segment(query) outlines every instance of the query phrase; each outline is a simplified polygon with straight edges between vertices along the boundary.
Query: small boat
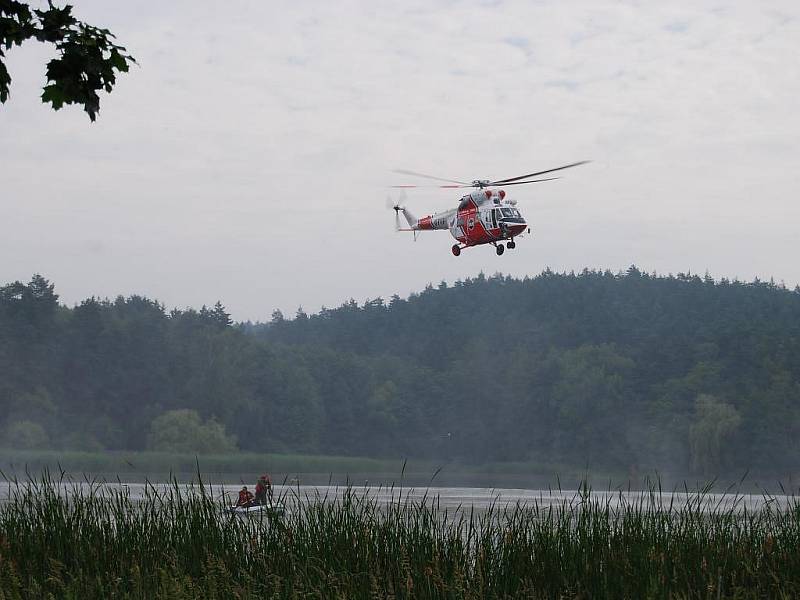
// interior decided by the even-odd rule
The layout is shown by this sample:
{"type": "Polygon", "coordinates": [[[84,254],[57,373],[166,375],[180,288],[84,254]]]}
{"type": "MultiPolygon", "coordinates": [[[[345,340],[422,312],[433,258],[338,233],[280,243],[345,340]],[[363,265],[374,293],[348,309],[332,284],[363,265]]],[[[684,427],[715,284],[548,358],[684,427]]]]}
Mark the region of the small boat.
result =
{"type": "Polygon", "coordinates": [[[244,516],[261,514],[273,517],[283,516],[286,510],[284,502],[273,502],[272,503],[262,504],[254,504],[247,506],[231,506],[228,510],[231,514],[244,516]]]}

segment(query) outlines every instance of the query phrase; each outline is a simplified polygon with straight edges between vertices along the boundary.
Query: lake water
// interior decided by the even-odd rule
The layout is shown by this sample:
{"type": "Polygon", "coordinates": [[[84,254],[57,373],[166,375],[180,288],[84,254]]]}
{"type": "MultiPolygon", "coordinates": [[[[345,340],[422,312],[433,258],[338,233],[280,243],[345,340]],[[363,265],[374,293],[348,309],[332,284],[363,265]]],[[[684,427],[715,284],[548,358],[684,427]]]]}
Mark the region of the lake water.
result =
{"type": "MultiPolygon", "coordinates": [[[[478,511],[488,510],[492,506],[498,508],[519,506],[560,507],[565,503],[574,505],[581,501],[578,490],[537,490],[498,488],[461,487],[395,488],[362,486],[352,488],[357,494],[365,493],[382,505],[406,501],[435,501],[441,510],[474,509],[478,511]]],[[[793,497],[784,495],[729,494],[704,494],[701,500],[706,509],[721,508],[754,511],[769,505],[779,508],[786,508],[794,501],[793,497]]],[[[273,488],[275,497],[284,498],[287,505],[291,506],[297,502],[318,498],[332,500],[343,495],[346,488],[342,486],[277,485],[273,488]]],[[[614,507],[626,503],[649,502],[649,497],[638,491],[604,491],[592,490],[591,499],[595,502],[608,503],[614,507]]],[[[107,483],[93,486],[109,491],[126,489],[133,500],[145,497],[147,484],[137,483],[107,483]]],[[[680,492],[672,493],[665,491],[653,499],[667,509],[672,502],[677,509],[684,506],[689,498],[698,498],[695,494],[680,492]]],[[[220,484],[207,487],[215,498],[233,504],[241,486],[220,484]]],[[[11,488],[8,483],[0,483],[0,503],[7,498],[11,488]]],[[[181,484],[177,487],[184,493],[196,493],[198,488],[181,484]]],[[[83,482],[72,483],[86,492],[90,491],[90,484],[83,482]]],[[[165,491],[169,487],[165,484],[155,484],[156,490],[165,491]]],[[[252,491],[254,486],[247,486],[252,491]]]]}

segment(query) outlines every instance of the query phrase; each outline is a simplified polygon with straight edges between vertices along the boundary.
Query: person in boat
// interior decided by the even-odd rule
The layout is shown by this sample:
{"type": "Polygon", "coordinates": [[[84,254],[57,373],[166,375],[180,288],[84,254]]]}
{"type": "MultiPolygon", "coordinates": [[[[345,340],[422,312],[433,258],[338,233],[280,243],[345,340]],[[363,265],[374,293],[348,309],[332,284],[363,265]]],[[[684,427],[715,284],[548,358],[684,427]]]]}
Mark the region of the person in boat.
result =
{"type": "Polygon", "coordinates": [[[248,490],[247,486],[243,486],[239,493],[238,500],[236,506],[239,507],[247,508],[253,505],[254,497],[252,493],[248,490]]]}
{"type": "Polygon", "coordinates": [[[268,474],[264,474],[259,479],[256,485],[255,502],[260,505],[265,505],[272,502],[272,489],[271,480],[268,474]]]}

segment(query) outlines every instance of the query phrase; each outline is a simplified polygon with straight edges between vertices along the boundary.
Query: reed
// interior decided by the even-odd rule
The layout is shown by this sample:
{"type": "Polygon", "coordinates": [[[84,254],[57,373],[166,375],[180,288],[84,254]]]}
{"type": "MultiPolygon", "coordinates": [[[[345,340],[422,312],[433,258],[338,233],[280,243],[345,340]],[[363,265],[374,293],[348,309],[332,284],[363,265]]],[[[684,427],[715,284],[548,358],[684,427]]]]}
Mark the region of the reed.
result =
{"type": "Polygon", "coordinates": [[[445,511],[434,496],[413,501],[395,489],[394,501],[386,505],[367,489],[347,488],[328,496],[306,496],[298,489],[286,494],[287,514],[280,518],[244,518],[227,515],[217,490],[200,482],[192,485],[147,486],[143,498],[133,498],[126,489],[89,480],[76,482],[46,473],[38,478],[8,483],[8,499],[0,504],[0,598],[267,598],[800,598],[800,506],[793,498],[787,506],[769,502],[756,511],[737,504],[714,504],[705,489],[686,495],[680,503],[654,486],[636,496],[593,493],[588,485],[559,503],[504,506],[497,503],[480,512],[466,507],[445,511]]]}

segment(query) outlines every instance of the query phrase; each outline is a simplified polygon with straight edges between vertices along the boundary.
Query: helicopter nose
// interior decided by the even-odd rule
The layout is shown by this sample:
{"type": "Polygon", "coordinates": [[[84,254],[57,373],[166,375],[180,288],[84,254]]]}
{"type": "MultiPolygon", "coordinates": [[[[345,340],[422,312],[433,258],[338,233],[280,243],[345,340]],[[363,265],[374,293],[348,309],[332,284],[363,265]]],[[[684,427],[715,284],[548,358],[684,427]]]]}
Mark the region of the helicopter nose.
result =
{"type": "Polygon", "coordinates": [[[506,223],[506,228],[509,234],[514,235],[519,235],[528,228],[527,222],[520,222],[518,221],[513,223],[506,223]]]}

